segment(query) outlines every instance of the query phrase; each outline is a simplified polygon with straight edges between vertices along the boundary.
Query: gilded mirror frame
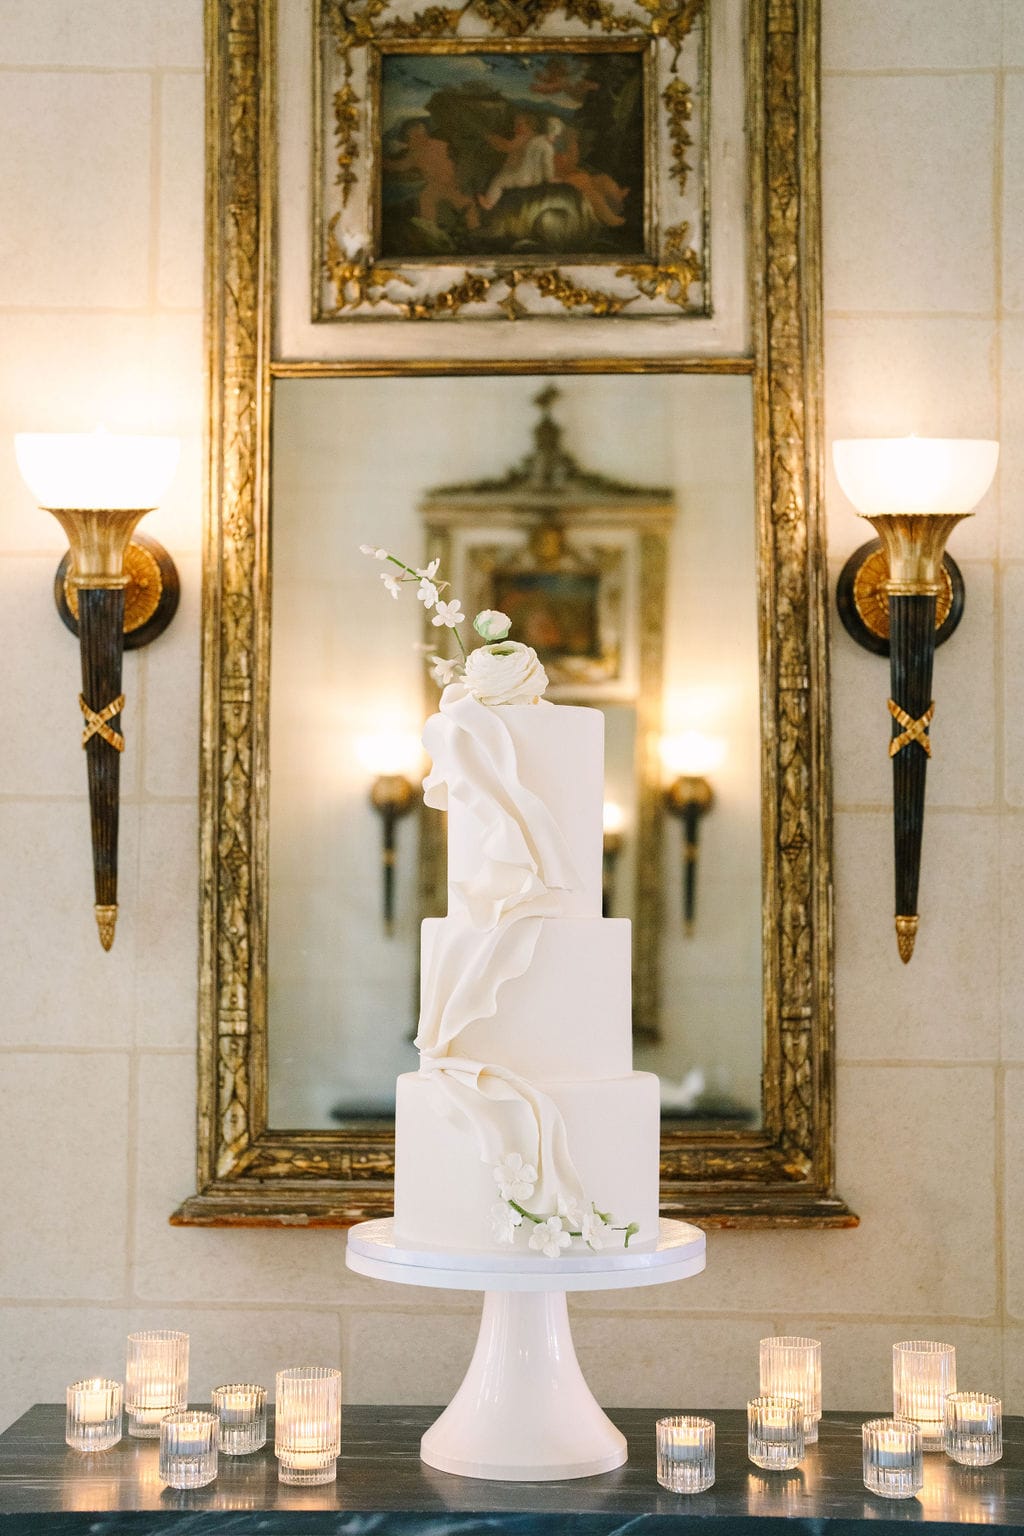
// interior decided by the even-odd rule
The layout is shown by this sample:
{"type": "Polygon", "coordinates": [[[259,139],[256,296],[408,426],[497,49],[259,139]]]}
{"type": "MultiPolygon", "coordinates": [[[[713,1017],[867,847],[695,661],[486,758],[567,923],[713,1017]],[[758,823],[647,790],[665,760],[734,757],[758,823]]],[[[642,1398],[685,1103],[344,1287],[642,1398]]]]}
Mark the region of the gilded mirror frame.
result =
{"type": "MultiPolygon", "coordinates": [[[[724,372],[753,375],[762,696],[763,1121],[760,1130],[665,1130],[662,1139],[662,1211],[714,1226],[851,1226],[857,1219],[835,1192],[831,845],[826,572],[821,503],[822,471],[818,45],[820,0],[749,0],[748,119],[750,164],[752,358],[685,358],[649,363],[625,360],[331,366],[333,374],[425,373],[724,372]]],[[[391,1211],[394,1135],[383,1128],[280,1132],[269,1128],[266,1006],[269,668],[270,649],[269,458],[272,380],[324,372],[323,365],[272,362],[275,0],[207,0],[207,343],[210,434],[204,578],[201,786],[201,909],[197,1191],[171,1218],[184,1224],[340,1226],[391,1211]]]]}

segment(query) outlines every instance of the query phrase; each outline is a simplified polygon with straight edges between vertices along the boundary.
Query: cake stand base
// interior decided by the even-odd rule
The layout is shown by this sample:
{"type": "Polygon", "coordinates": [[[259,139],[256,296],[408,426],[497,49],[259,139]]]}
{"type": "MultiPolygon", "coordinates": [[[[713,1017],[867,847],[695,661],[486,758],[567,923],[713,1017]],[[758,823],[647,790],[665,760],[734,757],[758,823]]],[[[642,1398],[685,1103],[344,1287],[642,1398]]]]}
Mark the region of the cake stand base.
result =
{"type": "Polygon", "coordinates": [[[421,1459],[431,1467],[461,1476],[509,1481],[542,1481],[587,1477],[615,1469],[627,1460],[627,1441],[599,1407],[586,1383],[575,1354],[568,1317],[567,1292],[644,1286],[684,1278],[704,1269],[705,1234],[683,1222],[662,1221],[658,1244],[645,1250],[580,1254],[554,1261],[535,1254],[498,1255],[403,1249],[394,1244],[392,1219],[363,1223],[350,1230],[346,1262],[355,1271],[395,1283],[485,1291],[479,1336],[468,1371],[454,1399],[421,1439],[421,1459]]]}

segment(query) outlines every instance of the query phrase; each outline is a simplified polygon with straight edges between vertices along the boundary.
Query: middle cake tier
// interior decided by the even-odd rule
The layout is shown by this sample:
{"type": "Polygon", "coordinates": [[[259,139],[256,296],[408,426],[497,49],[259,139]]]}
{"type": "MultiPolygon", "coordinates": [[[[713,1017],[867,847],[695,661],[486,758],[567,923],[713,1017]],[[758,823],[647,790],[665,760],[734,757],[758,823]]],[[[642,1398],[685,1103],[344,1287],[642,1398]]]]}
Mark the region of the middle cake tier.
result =
{"type": "MultiPolygon", "coordinates": [[[[529,1079],[542,1078],[549,1081],[621,1078],[632,1071],[631,964],[631,925],[629,919],[577,918],[541,918],[533,959],[525,974],[507,981],[499,989],[495,1014],[468,1025],[451,1044],[450,1054],[507,1068],[529,1079]]],[[[434,951],[468,925],[459,916],[424,920],[421,932],[422,974],[429,977],[437,957],[434,951]]]]}

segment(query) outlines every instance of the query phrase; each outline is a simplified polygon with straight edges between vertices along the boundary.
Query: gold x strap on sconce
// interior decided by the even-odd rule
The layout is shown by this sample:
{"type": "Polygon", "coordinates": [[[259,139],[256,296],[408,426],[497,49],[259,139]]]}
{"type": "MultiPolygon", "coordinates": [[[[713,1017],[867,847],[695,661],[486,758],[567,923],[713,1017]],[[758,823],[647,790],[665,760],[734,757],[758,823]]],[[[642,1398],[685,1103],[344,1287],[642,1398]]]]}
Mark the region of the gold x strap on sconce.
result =
{"type": "Polygon", "coordinates": [[[889,712],[903,729],[901,733],[890,741],[889,752],[890,759],[912,742],[917,741],[923,748],[929,758],[932,754],[928,729],[933,718],[935,710],[934,700],[925,713],[915,720],[894,701],[891,697],[888,701],[889,712]]]}
{"type": "Polygon", "coordinates": [[[97,734],[118,752],[124,752],[124,736],[110,727],[108,722],[120,714],[125,704],[125,696],[123,692],[99,713],[94,712],[87,703],[83,695],[79,694],[79,705],[86,722],[82,735],[82,747],[86,747],[90,739],[97,734]]]}

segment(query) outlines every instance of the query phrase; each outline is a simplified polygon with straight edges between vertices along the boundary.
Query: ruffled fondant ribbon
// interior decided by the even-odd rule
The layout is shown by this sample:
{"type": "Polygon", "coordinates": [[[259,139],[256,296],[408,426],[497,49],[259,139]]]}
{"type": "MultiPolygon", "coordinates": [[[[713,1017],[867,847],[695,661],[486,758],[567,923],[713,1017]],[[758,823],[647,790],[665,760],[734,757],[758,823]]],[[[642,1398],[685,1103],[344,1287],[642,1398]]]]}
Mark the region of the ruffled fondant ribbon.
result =
{"type": "Polygon", "coordinates": [[[469,863],[458,847],[450,851],[449,884],[470,925],[442,924],[430,951],[422,978],[421,1013],[416,1041],[421,1053],[421,1071],[435,1079],[449,1113],[475,1136],[482,1160],[496,1163],[515,1150],[537,1167],[540,1181],[535,1196],[553,1210],[558,1193],[581,1200],[582,1186],[568,1151],[564,1122],[554,1102],[526,1080],[502,1067],[458,1056],[459,1035],[473,1023],[495,1016],[501,986],[526,973],[533,959],[543,917],[556,914],[561,907],[556,891],[576,889],[580,881],[561,833],[545,802],[520,781],[514,741],[503,718],[503,708],[551,708],[545,703],[489,708],[460,685],[452,684],[442,694],[439,713],[427,723],[423,741],[434,765],[424,784],[425,803],[444,811],[455,804],[478,825],[480,856],[469,863]],[[509,1145],[506,1116],[496,1113],[495,1106],[514,1097],[530,1109],[535,1145],[509,1145]]]}

